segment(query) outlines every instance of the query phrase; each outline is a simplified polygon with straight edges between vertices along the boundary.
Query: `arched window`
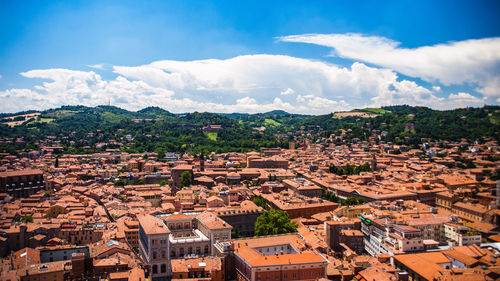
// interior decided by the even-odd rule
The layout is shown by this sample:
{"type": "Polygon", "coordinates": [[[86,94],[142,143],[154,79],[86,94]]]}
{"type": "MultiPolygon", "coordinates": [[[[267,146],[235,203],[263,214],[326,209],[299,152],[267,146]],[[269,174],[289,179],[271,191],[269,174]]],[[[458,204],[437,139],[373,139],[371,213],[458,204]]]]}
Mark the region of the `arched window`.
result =
{"type": "Polygon", "coordinates": [[[153,259],[157,259],[157,252],[155,251],[153,251],[153,259]]]}
{"type": "Polygon", "coordinates": [[[152,268],[152,272],[153,274],[157,274],[158,272],[158,266],[157,265],[153,265],[152,268]]]}

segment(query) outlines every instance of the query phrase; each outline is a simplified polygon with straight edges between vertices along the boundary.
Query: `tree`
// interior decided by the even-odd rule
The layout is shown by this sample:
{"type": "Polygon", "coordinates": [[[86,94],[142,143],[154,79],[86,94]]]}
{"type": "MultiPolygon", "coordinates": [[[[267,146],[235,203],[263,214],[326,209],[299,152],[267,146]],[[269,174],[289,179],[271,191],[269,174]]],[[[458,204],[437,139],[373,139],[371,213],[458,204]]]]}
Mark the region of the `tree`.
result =
{"type": "Polygon", "coordinates": [[[33,221],[33,217],[31,216],[24,216],[19,220],[22,222],[26,222],[24,223],[28,222],[32,223],[33,221]]]}
{"type": "Polygon", "coordinates": [[[191,173],[188,171],[183,171],[180,177],[180,182],[179,187],[182,188],[188,186],[190,186],[192,184],[191,173]]]}
{"type": "Polygon", "coordinates": [[[257,218],[255,225],[255,236],[274,235],[279,234],[296,232],[298,226],[296,222],[292,222],[286,212],[281,210],[273,210],[269,211],[265,211],[262,215],[257,218]]]}
{"type": "Polygon", "coordinates": [[[264,208],[262,209],[268,210],[270,209],[266,199],[265,199],[261,196],[255,196],[252,201],[258,206],[264,208]]]}
{"type": "Polygon", "coordinates": [[[239,231],[238,227],[234,227],[231,232],[231,238],[233,239],[238,238],[242,238],[243,236],[239,231]]]}

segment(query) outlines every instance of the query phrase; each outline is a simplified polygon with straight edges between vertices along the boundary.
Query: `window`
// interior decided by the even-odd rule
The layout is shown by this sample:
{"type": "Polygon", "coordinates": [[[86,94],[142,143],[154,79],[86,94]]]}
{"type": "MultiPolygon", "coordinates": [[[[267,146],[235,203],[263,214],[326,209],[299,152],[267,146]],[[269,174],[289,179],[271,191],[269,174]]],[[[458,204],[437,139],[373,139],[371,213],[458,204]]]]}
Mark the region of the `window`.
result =
{"type": "Polygon", "coordinates": [[[161,273],[165,273],[166,271],[166,264],[162,264],[161,267],[161,273]]]}
{"type": "Polygon", "coordinates": [[[157,259],[157,253],[155,250],[153,253],[153,259],[157,259]]]}
{"type": "Polygon", "coordinates": [[[153,265],[152,270],[153,274],[157,274],[158,272],[158,266],[157,265],[153,265]]]}

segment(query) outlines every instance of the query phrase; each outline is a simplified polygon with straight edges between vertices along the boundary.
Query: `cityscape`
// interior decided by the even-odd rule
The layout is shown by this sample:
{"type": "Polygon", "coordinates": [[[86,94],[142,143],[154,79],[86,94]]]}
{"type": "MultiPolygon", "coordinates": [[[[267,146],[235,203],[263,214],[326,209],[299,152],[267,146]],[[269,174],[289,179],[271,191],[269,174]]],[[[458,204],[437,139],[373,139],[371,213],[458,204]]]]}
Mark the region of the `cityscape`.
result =
{"type": "Polygon", "coordinates": [[[28,2],[2,1],[0,5],[0,190],[0,280],[17,281],[83,280],[108,281],[225,281],[337,280],[342,281],[500,281],[500,46],[499,3],[492,1],[387,1],[333,2],[197,1],[78,1],[28,2]],[[460,24],[449,23],[451,17],[461,17],[460,24]]]}

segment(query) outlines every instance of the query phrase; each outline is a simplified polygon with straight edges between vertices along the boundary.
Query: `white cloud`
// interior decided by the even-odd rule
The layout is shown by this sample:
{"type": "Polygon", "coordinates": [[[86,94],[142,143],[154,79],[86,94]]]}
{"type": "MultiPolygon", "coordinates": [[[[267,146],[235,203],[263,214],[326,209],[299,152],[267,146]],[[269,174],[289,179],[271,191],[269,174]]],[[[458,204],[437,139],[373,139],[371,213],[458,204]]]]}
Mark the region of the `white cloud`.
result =
{"type": "Polygon", "coordinates": [[[280,37],[281,41],[308,43],[330,47],[334,49],[332,55],[353,59],[392,69],[400,73],[413,77],[417,77],[427,81],[434,82],[438,81],[446,85],[470,83],[479,85],[477,91],[490,97],[495,98],[500,96],[500,38],[490,38],[447,43],[430,46],[425,46],[413,49],[400,47],[400,43],[383,37],[373,36],[366,36],[359,34],[305,34],[280,37]]]}
{"type": "Polygon", "coordinates": [[[281,92],[280,95],[290,95],[295,93],[295,91],[293,90],[294,89],[288,88],[287,89],[281,92]]]}
{"type": "Polygon", "coordinates": [[[85,65],[88,67],[96,69],[100,69],[100,70],[104,69],[104,64],[95,64],[91,65],[85,65]]]}
{"type": "Polygon", "coordinates": [[[104,79],[98,74],[92,71],[79,71],[64,69],[55,69],[33,70],[21,73],[24,77],[46,79],[31,89],[8,89],[0,92],[0,112],[12,112],[29,109],[43,109],[65,105],[74,105],[81,104],[91,106],[107,104],[109,99],[113,105],[132,110],[136,110],[153,105],[160,106],[173,112],[207,111],[212,112],[263,112],[279,109],[295,113],[320,114],[369,106],[376,106],[398,104],[423,105],[435,108],[448,108],[469,102],[479,104],[481,99],[463,93],[446,97],[437,97],[436,93],[414,82],[399,78],[397,73],[389,69],[380,69],[356,62],[349,67],[341,67],[323,62],[280,55],[249,55],[220,60],[175,61],[171,60],[156,61],[150,64],[138,66],[114,66],[113,70],[118,77],[111,79],[104,79]]]}

